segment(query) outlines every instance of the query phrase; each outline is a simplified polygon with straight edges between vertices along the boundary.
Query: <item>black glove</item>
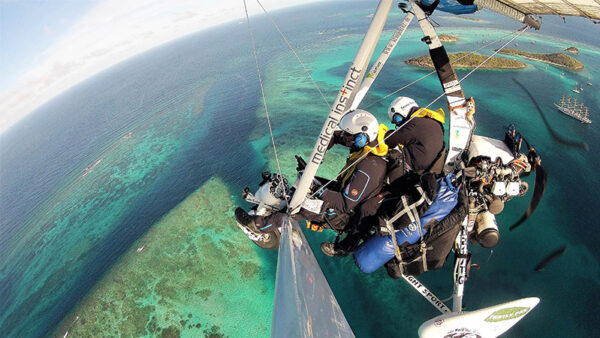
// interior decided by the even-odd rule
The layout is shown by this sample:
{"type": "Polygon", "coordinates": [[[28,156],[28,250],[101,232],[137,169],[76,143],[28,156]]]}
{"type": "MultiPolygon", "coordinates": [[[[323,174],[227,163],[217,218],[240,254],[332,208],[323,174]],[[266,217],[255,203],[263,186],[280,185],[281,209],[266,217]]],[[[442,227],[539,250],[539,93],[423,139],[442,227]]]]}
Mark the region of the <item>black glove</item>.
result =
{"type": "Polygon", "coordinates": [[[332,148],[334,144],[339,144],[348,147],[352,146],[352,142],[349,142],[349,141],[342,130],[334,131],[334,132],[330,142],[328,146],[328,150],[332,148]]]}
{"type": "Polygon", "coordinates": [[[297,164],[296,171],[299,172],[304,170],[306,166],[306,162],[301,156],[297,155],[295,155],[296,161],[297,159],[297,164]]]}
{"type": "MultiPolygon", "coordinates": [[[[317,179],[313,179],[311,183],[311,185],[309,189],[309,193],[311,194],[316,192],[320,189],[322,185],[321,184],[317,179]]],[[[316,195],[319,196],[320,196],[320,193],[316,195]]]]}

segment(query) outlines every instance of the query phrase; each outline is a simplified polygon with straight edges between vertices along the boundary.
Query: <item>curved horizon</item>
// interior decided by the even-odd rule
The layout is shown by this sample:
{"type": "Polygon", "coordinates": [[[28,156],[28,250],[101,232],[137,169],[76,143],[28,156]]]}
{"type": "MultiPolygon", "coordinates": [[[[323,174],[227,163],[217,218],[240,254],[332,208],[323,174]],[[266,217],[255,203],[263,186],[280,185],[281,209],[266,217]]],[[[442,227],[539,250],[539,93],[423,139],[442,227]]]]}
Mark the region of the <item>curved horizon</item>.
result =
{"type": "MultiPolygon", "coordinates": [[[[124,3],[117,0],[107,0],[99,3],[83,13],[67,31],[61,35],[45,50],[31,54],[23,53],[23,57],[44,58],[26,71],[11,70],[8,64],[2,64],[2,73],[17,79],[0,93],[0,135],[38,108],[60,94],[89,78],[119,63],[151,49],[185,36],[228,22],[246,18],[242,2],[224,1],[204,2],[201,7],[195,0],[181,0],[168,2],[135,0],[124,3]]],[[[283,3],[273,0],[263,0],[265,8],[270,11],[324,0],[294,0],[283,3]]],[[[248,2],[249,15],[263,13],[256,3],[248,2]]],[[[42,22],[37,23],[45,30],[50,29],[42,22]]]]}

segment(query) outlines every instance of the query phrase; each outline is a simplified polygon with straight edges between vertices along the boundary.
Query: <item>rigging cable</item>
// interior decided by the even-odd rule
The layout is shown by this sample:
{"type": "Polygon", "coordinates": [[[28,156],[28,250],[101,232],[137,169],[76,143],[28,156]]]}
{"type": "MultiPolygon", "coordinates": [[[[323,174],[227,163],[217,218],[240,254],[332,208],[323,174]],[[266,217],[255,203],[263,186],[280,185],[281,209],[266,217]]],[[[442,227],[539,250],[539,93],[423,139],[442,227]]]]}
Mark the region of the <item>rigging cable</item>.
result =
{"type": "MultiPolygon", "coordinates": [[[[254,37],[251,27],[246,3],[246,0],[243,0],[248,29],[251,38],[251,42],[258,75],[262,98],[263,103],[266,115],[267,122],[270,134],[275,157],[276,162],[278,169],[279,175],[283,177],[276,146],[270,118],[267,106],[264,88],[263,87],[262,77],[257,54],[254,37]]],[[[281,179],[280,182],[283,194],[284,194],[287,208],[288,199],[287,192],[285,188],[283,179],[281,179]]]]}
{"type": "Polygon", "coordinates": [[[270,21],[278,31],[281,37],[285,42],[289,48],[296,57],[299,62],[317,90],[324,101],[327,105],[330,110],[331,106],[325,97],[323,93],[312,76],[310,72],[302,61],[297,53],[274,20],[270,16],[259,0],[256,0],[270,21]]]}
{"type": "MultiPolygon", "coordinates": [[[[463,81],[475,71],[488,61],[509,44],[517,38],[527,30],[530,26],[526,26],[518,30],[518,34],[495,51],[487,58],[483,61],[470,72],[461,79],[459,81],[460,84],[463,81]]],[[[368,155],[374,149],[371,149],[352,163],[343,170],[332,180],[323,185],[312,194],[308,198],[312,198],[319,193],[328,185],[335,180],[360,161],[368,155]]],[[[386,140],[402,128],[406,123],[397,128],[393,131],[380,142],[374,148],[385,142],[386,140]]],[[[421,109],[426,109],[428,108],[440,99],[445,96],[444,92],[436,98],[423,108],[421,109]]],[[[416,115],[412,115],[406,122],[410,121],[416,117],[416,115]]]]}
{"type": "MultiPolygon", "coordinates": [[[[434,70],[418,79],[402,87],[374,102],[366,106],[364,109],[367,109],[382,101],[395,94],[409,87],[431,75],[437,72],[435,69],[434,70]]],[[[519,30],[514,31],[502,36],[499,38],[485,45],[458,58],[451,62],[451,65],[471,55],[476,53],[485,48],[495,43],[504,39],[509,36],[519,32],[520,28],[519,30]]]]}
{"type": "Polygon", "coordinates": [[[460,80],[459,83],[466,79],[469,76],[475,71],[478,69],[485,63],[493,57],[510,43],[513,41],[530,28],[530,26],[524,26],[524,27],[520,29],[518,34],[506,43],[503,46],[496,50],[490,56],[471,71],[460,80]]]}

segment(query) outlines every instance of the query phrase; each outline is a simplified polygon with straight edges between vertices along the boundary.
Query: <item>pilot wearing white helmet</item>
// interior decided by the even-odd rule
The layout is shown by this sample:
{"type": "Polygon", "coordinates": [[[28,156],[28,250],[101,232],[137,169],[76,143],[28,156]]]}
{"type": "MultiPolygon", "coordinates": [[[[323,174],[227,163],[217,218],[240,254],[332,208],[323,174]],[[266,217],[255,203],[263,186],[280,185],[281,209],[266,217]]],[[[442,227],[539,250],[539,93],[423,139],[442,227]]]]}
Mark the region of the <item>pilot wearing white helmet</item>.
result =
{"type": "MultiPolygon", "coordinates": [[[[380,125],[375,117],[367,111],[359,109],[348,112],[338,123],[339,130],[335,132],[330,147],[335,143],[349,147],[351,153],[344,168],[339,176],[336,184],[329,185],[321,189],[315,188],[320,199],[324,202],[320,212],[316,213],[303,208],[292,217],[320,224],[327,228],[331,228],[339,232],[343,231],[351,215],[360,204],[367,199],[376,195],[381,189],[387,168],[387,163],[383,158],[387,153],[387,146],[382,141],[387,130],[386,125],[380,125]]],[[[267,232],[275,230],[275,224],[279,224],[285,213],[279,212],[266,217],[260,216],[251,216],[241,208],[236,208],[235,213],[237,222],[254,232],[267,232]]]]}

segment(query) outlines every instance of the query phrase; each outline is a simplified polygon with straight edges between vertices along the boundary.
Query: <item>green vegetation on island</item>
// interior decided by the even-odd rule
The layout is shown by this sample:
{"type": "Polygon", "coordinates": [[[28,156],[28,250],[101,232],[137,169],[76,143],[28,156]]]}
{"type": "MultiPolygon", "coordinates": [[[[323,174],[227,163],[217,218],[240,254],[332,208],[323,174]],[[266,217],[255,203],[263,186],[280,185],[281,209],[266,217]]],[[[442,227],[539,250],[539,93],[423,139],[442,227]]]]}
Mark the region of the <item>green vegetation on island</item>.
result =
{"type": "Polygon", "coordinates": [[[584,68],[584,65],[579,61],[573,57],[562,53],[552,53],[548,54],[527,52],[515,49],[503,49],[499,53],[510,55],[515,55],[530,59],[547,63],[553,65],[571,70],[579,70],[584,68]]]}
{"type": "Polygon", "coordinates": [[[565,51],[573,54],[578,54],[579,52],[579,50],[577,48],[572,46],[573,47],[566,48],[565,51]]]}
{"type": "MultiPolygon", "coordinates": [[[[470,54],[462,52],[463,53],[452,53],[448,55],[451,62],[454,68],[475,68],[488,58],[486,56],[479,54],[470,54]],[[456,61],[457,59],[461,60],[456,61]]],[[[480,67],[484,69],[521,69],[526,67],[526,64],[520,61],[501,57],[493,57],[480,67]]],[[[430,68],[434,68],[433,64],[429,55],[408,59],[404,62],[417,67],[430,68]]]]}
{"type": "Polygon", "coordinates": [[[444,34],[442,34],[438,36],[441,42],[452,43],[457,42],[458,40],[456,36],[452,35],[444,34]]]}

